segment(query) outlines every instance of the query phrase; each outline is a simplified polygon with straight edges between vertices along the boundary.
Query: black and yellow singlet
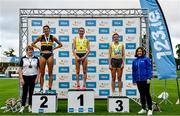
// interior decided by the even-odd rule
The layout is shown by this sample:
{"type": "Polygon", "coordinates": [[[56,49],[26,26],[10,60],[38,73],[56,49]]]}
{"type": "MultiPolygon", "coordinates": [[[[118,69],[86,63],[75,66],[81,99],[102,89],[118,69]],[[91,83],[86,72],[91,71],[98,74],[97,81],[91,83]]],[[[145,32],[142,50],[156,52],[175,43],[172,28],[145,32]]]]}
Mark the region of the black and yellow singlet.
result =
{"type": "Polygon", "coordinates": [[[49,35],[49,37],[45,37],[45,35],[42,35],[42,37],[40,41],[41,43],[41,51],[52,51],[53,47],[53,35],[49,35]]]}

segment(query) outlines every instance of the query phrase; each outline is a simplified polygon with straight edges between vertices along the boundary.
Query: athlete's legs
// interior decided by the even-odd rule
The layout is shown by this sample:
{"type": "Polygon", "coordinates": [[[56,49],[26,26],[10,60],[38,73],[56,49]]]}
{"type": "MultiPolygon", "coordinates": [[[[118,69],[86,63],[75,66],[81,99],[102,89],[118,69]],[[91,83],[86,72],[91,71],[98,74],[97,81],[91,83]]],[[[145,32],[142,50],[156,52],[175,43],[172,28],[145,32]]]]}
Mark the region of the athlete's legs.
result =
{"type": "Polygon", "coordinates": [[[118,79],[118,84],[119,92],[123,91],[122,90],[122,77],[123,69],[121,68],[117,68],[117,73],[118,77],[117,75],[118,79]]]}
{"type": "Polygon", "coordinates": [[[86,85],[87,75],[87,58],[82,61],[83,73],[83,87],[87,86],[86,85]]]}
{"type": "Polygon", "coordinates": [[[48,69],[49,83],[49,89],[53,88],[52,87],[53,81],[53,73],[52,75],[53,71],[52,73],[53,69],[54,61],[53,56],[50,56],[47,61],[48,65],[48,69]]]}
{"type": "Polygon", "coordinates": [[[41,56],[40,59],[39,64],[40,62],[40,84],[41,90],[43,87],[44,81],[45,67],[46,63],[46,59],[45,58],[41,56]]]}
{"type": "Polygon", "coordinates": [[[80,72],[80,61],[77,59],[75,59],[76,72],[76,78],[77,86],[80,86],[79,78],[80,72]]]}
{"type": "Polygon", "coordinates": [[[112,68],[111,70],[111,74],[112,78],[111,85],[112,93],[116,92],[115,91],[115,86],[116,74],[116,68],[112,68]]]}

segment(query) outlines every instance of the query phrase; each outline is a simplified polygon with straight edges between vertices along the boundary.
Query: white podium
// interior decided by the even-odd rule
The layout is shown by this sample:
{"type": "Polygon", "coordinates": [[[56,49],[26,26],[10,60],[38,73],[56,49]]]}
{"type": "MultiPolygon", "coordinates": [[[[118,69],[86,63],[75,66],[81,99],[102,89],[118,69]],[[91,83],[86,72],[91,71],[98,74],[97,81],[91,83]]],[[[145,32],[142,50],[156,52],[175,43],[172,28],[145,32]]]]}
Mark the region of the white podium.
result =
{"type": "Polygon", "coordinates": [[[57,94],[34,94],[32,97],[32,113],[55,113],[57,111],[58,105],[57,94]]]}
{"type": "Polygon", "coordinates": [[[119,112],[128,113],[129,111],[129,98],[125,96],[108,96],[108,112],[119,112]]]}
{"type": "Polygon", "coordinates": [[[79,90],[73,89],[69,89],[68,92],[68,112],[71,113],[76,113],[74,112],[81,113],[90,113],[94,112],[94,91],[93,89],[79,90]]]}

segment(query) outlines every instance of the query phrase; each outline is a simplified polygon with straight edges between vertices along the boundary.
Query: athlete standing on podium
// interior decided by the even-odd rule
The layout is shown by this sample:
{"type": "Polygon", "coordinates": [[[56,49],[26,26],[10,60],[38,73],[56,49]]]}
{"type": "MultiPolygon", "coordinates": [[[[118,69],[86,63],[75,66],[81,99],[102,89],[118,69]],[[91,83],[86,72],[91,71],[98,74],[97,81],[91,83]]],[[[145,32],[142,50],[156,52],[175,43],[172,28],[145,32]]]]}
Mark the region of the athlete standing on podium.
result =
{"type": "Polygon", "coordinates": [[[122,94],[122,81],[121,81],[124,65],[124,48],[123,44],[119,43],[119,36],[116,32],[112,37],[113,37],[113,42],[110,46],[109,49],[109,69],[111,70],[112,80],[111,84],[112,92],[113,96],[118,94],[117,93],[115,90],[115,81],[117,77],[118,80],[118,85],[119,91],[118,95],[121,96],[122,94]]]}
{"type": "Polygon", "coordinates": [[[53,76],[52,74],[54,61],[53,56],[53,52],[54,50],[62,47],[62,43],[59,41],[58,41],[56,37],[52,35],[50,35],[50,27],[48,25],[44,25],[46,26],[43,26],[43,30],[44,34],[39,36],[38,37],[32,44],[32,46],[40,50],[40,75],[41,73],[40,80],[40,86],[41,88],[40,93],[43,93],[43,89],[44,79],[45,69],[46,63],[47,61],[48,68],[49,84],[49,89],[48,93],[52,93],[51,89],[52,89],[53,80],[53,76]],[[41,42],[41,48],[40,48],[34,44],[38,43],[37,42],[41,42]],[[58,45],[57,47],[53,48],[53,44],[55,41],[58,45]]]}
{"type": "Polygon", "coordinates": [[[87,58],[90,51],[90,43],[87,38],[84,37],[85,29],[82,27],[80,27],[78,31],[79,35],[79,37],[75,37],[73,41],[73,47],[72,51],[75,58],[76,72],[77,90],[78,89],[80,89],[79,74],[80,76],[80,64],[82,61],[83,75],[83,85],[82,89],[86,89],[86,85],[87,73],[87,63],[88,59],[87,58]]]}

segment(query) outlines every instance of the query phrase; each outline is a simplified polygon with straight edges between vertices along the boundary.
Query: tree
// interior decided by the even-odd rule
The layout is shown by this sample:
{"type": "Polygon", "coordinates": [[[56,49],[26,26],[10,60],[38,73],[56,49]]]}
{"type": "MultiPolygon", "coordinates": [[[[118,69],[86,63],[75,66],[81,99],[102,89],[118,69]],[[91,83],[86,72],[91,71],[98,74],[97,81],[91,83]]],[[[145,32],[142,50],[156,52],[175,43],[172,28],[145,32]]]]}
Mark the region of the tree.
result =
{"type": "Polygon", "coordinates": [[[176,53],[178,57],[179,60],[180,56],[180,44],[178,44],[175,46],[176,50],[177,48],[176,53]]]}
{"type": "Polygon", "coordinates": [[[4,51],[3,55],[4,55],[8,57],[12,57],[17,56],[13,53],[16,51],[12,48],[11,47],[8,51],[4,51]]]}

